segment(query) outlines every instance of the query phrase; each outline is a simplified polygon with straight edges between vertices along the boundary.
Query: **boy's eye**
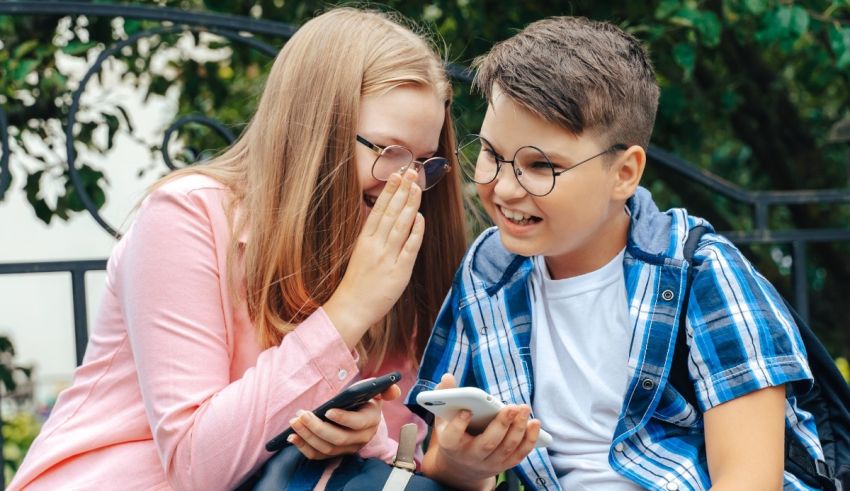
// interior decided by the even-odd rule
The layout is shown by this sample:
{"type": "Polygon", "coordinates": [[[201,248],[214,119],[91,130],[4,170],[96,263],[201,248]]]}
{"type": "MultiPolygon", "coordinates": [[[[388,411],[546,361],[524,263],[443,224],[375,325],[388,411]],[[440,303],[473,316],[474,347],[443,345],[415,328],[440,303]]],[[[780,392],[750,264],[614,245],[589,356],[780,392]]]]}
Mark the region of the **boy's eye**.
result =
{"type": "Polygon", "coordinates": [[[552,168],[552,165],[545,161],[534,161],[536,162],[531,162],[528,166],[529,169],[540,170],[546,170],[552,168]]]}
{"type": "Polygon", "coordinates": [[[483,146],[482,151],[482,155],[491,160],[495,160],[496,158],[496,153],[491,149],[489,149],[483,146]]]}

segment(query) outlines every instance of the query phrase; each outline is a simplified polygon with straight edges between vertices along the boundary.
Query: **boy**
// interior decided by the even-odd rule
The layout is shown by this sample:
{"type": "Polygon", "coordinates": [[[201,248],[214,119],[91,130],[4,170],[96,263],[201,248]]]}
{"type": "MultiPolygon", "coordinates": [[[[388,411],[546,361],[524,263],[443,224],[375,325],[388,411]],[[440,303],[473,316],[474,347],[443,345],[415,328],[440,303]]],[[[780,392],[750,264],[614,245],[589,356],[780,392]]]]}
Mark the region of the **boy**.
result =
{"type": "Polygon", "coordinates": [[[799,335],[778,294],[727,239],[715,234],[708,223],[679,209],[659,213],[648,192],[639,186],[657,106],[658,90],[650,60],[636,39],[611,24],[561,16],[536,22],[477,61],[475,85],[489,102],[480,135],[465,139],[458,151],[495,226],[481,235],[467,253],[426,348],[417,383],[407,400],[412,409],[419,391],[454,386],[478,386],[509,404],[480,436],[467,435],[468,411],[436,424],[422,470],[454,487],[472,489],[493,488],[495,475],[513,466],[525,485],[537,489],[780,489],[811,489],[783,468],[785,430],[801,442],[813,458],[824,458],[811,415],[796,408],[794,396],[809,389],[812,379],[799,335]],[[700,407],[693,407],[668,381],[683,299],[687,298],[688,370],[700,407]],[[682,249],[690,231],[701,224],[710,230],[700,241],[690,267],[683,259],[682,249]],[[555,439],[547,449],[533,449],[541,424],[555,439]],[[689,267],[696,268],[690,292],[684,289],[689,267]]]}

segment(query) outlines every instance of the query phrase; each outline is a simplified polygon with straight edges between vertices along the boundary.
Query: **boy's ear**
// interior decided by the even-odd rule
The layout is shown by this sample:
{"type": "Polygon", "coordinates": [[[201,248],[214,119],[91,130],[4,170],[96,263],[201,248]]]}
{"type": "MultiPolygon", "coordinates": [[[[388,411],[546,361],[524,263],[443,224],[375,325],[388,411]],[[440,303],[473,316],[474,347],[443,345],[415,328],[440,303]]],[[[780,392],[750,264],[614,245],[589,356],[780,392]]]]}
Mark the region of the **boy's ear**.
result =
{"type": "Polygon", "coordinates": [[[613,167],[616,173],[613,194],[613,198],[625,201],[635,193],[636,189],[640,183],[646,162],[646,152],[641,146],[633,145],[621,153],[613,167]]]}

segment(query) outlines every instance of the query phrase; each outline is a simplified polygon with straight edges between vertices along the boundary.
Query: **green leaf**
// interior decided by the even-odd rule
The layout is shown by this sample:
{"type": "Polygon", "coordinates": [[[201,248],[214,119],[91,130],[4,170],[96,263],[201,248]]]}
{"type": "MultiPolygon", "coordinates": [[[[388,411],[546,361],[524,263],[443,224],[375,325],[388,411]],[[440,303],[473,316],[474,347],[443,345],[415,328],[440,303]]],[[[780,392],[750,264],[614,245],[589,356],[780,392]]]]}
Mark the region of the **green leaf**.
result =
{"type": "Polygon", "coordinates": [[[127,111],[124,107],[120,105],[116,105],[116,107],[122,116],[129,132],[134,134],[134,128],[131,120],[129,115],[127,111]]]}
{"type": "Polygon", "coordinates": [[[78,56],[86,53],[86,52],[97,44],[93,42],[81,42],[74,39],[62,48],[62,52],[66,54],[74,56],[78,56]]]}
{"type": "Polygon", "coordinates": [[[39,64],[39,61],[34,59],[24,59],[19,62],[14,70],[12,75],[14,80],[23,80],[26,76],[37,68],[39,64]]]}
{"type": "Polygon", "coordinates": [[[148,93],[164,96],[171,84],[168,80],[161,76],[155,76],[152,80],[148,88],[148,93]]]}
{"type": "Polygon", "coordinates": [[[76,190],[72,182],[68,180],[65,187],[65,194],[62,198],[62,203],[63,207],[76,212],[84,211],[85,207],[76,190]]]}
{"type": "Polygon", "coordinates": [[[29,40],[20,44],[13,52],[13,57],[19,59],[24,57],[40,45],[38,40],[29,40]]]}
{"type": "Polygon", "coordinates": [[[829,30],[829,38],[830,46],[836,58],[836,68],[842,69],[850,66],[850,27],[839,28],[835,26],[831,26],[829,30]]]}
{"type": "Polygon", "coordinates": [[[105,191],[100,187],[98,186],[91,189],[89,193],[96,208],[101,209],[106,201],[106,196],[105,191]]]}
{"type": "Polygon", "coordinates": [[[696,60],[696,53],[692,45],[685,43],[681,43],[674,46],[673,51],[673,56],[676,63],[684,70],[685,79],[689,79],[693,72],[696,60]]]}
{"type": "Polygon", "coordinates": [[[53,215],[53,211],[49,207],[43,199],[38,199],[34,202],[30,202],[33,206],[36,216],[42,221],[46,224],[50,224],[53,215]]]}
{"type": "Polygon", "coordinates": [[[675,12],[679,9],[681,4],[679,0],[662,0],[658,5],[655,10],[654,14],[656,19],[662,20],[668,18],[675,12]]]}
{"type": "Polygon", "coordinates": [[[676,11],[676,13],[669,19],[672,24],[688,27],[694,27],[695,23],[699,20],[702,14],[696,9],[689,7],[685,7],[676,11]]]}
{"type": "Polygon", "coordinates": [[[82,182],[87,189],[87,191],[89,187],[96,187],[99,181],[104,178],[104,174],[102,172],[91,167],[86,164],[80,166],[79,171],[78,171],[82,182]]]}
{"type": "Polygon", "coordinates": [[[809,15],[805,9],[798,5],[794,5],[791,10],[791,14],[790,25],[791,31],[799,35],[806,33],[808,29],[810,20],[809,15]]]}
{"type": "Polygon", "coordinates": [[[688,105],[685,94],[679,85],[673,85],[671,86],[663,87],[661,91],[661,107],[673,114],[680,114],[684,112],[688,109],[688,105]]]}
{"type": "Polygon", "coordinates": [[[703,43],[706,46],[712,47],[716,46],[720,43],[720,39],[722,28],[721,24],[717,16],[712,12],[704,12],[694,21],[694,26],[699,33],[703,43]]]}
{"type": "Polygon", "coordinates": [[[77,141],[89,145],[92,141],[93,134],[96,129],[98,125],[93,122],[88,121],[79,123],[80,129],[77,135],[77,141]]]}
{"type": "Polygon", "coordinates": [[[730,88],[728,88],[722,91],[721,98],[721,106],[725,111],[730,112],[737,108],[741,101],[740,97],[735,91],[730,88]]]}
{"type": "Polygon", "coordinates": [[[109,114],[104,114],[105,119],[108,127],[107,140],[107,149],[112,149],[114,141],[114,137],[120,127],[119,119],[115,115],[109,114]]]}
{"type": "MultiPolygon", "coordinates": [[[[100,171],[93,168],[86,164],[82,164],[77,171],[84,190],[89,196],[97,209],[100,209],[106,201],[105,191],[101,188],[101,180],[105,180],[104,174],[100,171]]],[[[73,211],[83,211],[85,208],[79,195],[79,192],[69,179],[65,187],[65,194],[57,205],[61,204],[63,209],[67,209],[73,211]]]]}
{"type": "Polygon", "coordinates": [[[754,15],[760,15],[765,11],[768,6],[768,0],[743,0],[743,4],[746,11],[754,15]]]}
{"type": "Polygon", "coordinates": [[[793,6],[783,6],[778,9],[776,13],[776,20],[779,26],[785,30],[787,35],[793,35],[800,36],[808,30],[809,20],[809,16],[805,9],[799,6],[795,5],[793,6]]]}
{"type": "Polygon", "coordinates": [[[43,174],[44,170],[40,170],[28,175],[24,188],[28,201],[32,203],[38,199],[37,196],[40,190],[40,179],[43,174]]]}
{"type": "Polygon", "coordinates": [[[13,345],[10,339],[6,336],[0,336],[0,353],[8,353],[14,355],[15,353],[13,345]]]}
{"type": "Polygon", "coordinates": [[[0,379],[4,386],[7,391],[14,391],[17,386],[13,378],[11,371],[7,370],[0,370],[0,379]]]}
{"type": "Polygon", "coordinates": [[[142,22],[137,20],[131,19],[126,19],[125,17],[124,24],[124,30],[127,35],[131,35],[137,32],[142,29],[142,22]]]}

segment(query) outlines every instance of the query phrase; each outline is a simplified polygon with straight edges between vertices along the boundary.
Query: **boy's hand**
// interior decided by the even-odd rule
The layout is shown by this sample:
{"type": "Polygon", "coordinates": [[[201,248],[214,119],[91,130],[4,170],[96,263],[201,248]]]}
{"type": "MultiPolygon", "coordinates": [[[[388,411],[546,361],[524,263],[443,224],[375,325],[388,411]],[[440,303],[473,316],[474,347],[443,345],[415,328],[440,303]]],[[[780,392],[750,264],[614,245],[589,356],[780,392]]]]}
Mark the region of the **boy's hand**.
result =
{"type": "Polygon", "coordinates": [[[331,409],[325,416],[334,423],[324,422],[311,412],[303,411],[289,423],[295,432],[288,440],[306,457],[313,460],[322,460],[341,455],[356,453],[373,438],[376,433],[381,420],[381,410],[382,402],[397,399],[401,393],[400,388],[395,384],[380,395],[370,400],[366,405],[355,411],[347,411],[339,409],[331,409]]]}
{"type": "MultiPolygon", "coordinates": [[[[533,450],[539,434],[540,423],[537,419],[529,421],[530,409],[527,405],[506,405],[480,435],[474,436],[466,432],[470,417],[469,411],[460,411],[451,421],[437,418],[430,446],[423,460],[422,469],[426,475],[462,489],[492,489],[495,485],[494,476],[517,465],[533,450]]],[[[436,388],[441,389],[457,387],[452,375],[445,374],[436,388]]]]}

